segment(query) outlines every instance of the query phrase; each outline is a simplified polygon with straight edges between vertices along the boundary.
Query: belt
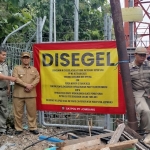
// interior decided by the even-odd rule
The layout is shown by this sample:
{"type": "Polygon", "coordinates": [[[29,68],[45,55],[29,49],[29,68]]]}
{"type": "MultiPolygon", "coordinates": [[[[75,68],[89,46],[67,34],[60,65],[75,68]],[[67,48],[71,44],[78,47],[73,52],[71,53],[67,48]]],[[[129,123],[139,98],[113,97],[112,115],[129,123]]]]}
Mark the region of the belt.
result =
{"type": "Polygon", "coordinates": [[[7,87],[2,87],[4,88],[0,88],[0,91],[4,91],[8,89],[7,87]]]}

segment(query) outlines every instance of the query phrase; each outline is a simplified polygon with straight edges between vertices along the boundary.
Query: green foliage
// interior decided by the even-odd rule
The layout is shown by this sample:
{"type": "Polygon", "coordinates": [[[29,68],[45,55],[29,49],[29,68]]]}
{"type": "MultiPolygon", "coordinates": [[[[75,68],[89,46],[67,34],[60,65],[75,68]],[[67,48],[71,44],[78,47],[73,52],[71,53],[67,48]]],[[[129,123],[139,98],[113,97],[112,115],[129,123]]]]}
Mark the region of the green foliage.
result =
{"type": "MultiPolygon", "coordinates": [[[[1,32],[0,37],[0,42],[2,42],[7,35],[18,28],[19,27],[31,20],[32,20],[32,16],[30,14],[27,9],[20,9],[17,5],[16,7],[16,3],[15,0],[11,0],[13,1],[0,1],[0,34],[1,32]]],[[[26,33],[27,29],[24,29],[18,32],[18,36],[15,39],[15,40],[19,42],[19,41],[22,42],[24,41],[24,37],[23,39],[22,34],[23,32],[26,33]]],[[[11,40],[10,38],[9,41],[10,42],[14,41],[14,39],[11,40]]]]}
{"type": "MultiPolygon", "coordinates": [[[[105,9],[104,7],[107,3],[107,1],[105,0],[80,0],[79,7],[79,40],[102,40],[103,38],[103,12],[100,12],[99,9],[100,7],[105,9]]],[[[58,34],[57,35],[57,39],[58,41],[67,40],[73,40],[74,34],[74,0],[56,0],[56,11],[57,17],[56,26],[58,34]]]]}
{"type": "MultiPolygon", "coordinates": [[[[26,27],[21,30],[22,31],[17,32],[17,36],[15,38],[11,38],[10,37],[9,42],[15,42],[15,40],[18,42],[25,42],[28,38],[28,41],[30,37],[36,30],[36,18],[38,17],[42,17],[42,19],[45,15],[47,18],[44,26],[43,33],[46,39],[46,41],[48,41],[49,25],[49,12],[50,12],[49,8],[50,8],[49,4],[50,0],[0,0],[0,41],[2,42],[7,35],[11,32],[27,22],[31,20],[33,21],[32,25],[26,27]]],[[[103,40],[103,19],[104,13],[109,13],[110,11],[110,7],[106,0],[79,0],[79,36],[79,40],[103,40]]],[[[57,41],[63,41],[74,40],[74,0],[56,0],[56,22],[57,38],[56,36],[57,41]]]]}

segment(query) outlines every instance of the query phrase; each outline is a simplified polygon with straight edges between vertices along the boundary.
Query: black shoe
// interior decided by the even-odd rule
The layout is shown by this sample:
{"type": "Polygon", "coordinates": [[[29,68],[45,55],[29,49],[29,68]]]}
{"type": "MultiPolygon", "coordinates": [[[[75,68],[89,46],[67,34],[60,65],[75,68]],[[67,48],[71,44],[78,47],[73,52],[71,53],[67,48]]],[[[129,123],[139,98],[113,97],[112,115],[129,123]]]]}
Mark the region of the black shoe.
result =
{"type": "Polygon", "coordinates": [[[40,133],[36,130],[30,130],[31,133],[35,135],[38,135],[40,133]]]}
{"type": "Polygon", "coordinates": [[[6,131],[4,132],[0,132],[0,137],[2,135],[6,135],[6,131]]]}
{"type": "Polygon", "coordinates": [[[15,135],[19,135],[24,131],[15,131],[15,135]]]}

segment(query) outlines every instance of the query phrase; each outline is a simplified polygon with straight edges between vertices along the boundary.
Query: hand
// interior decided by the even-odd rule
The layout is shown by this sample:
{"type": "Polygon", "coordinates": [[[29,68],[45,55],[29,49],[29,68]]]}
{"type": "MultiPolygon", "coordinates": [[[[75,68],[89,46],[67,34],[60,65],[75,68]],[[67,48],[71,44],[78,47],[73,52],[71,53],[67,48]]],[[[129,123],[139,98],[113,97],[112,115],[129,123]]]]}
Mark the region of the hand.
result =
{"type": "Polygon", "coordinates": [[[26,90],[27,88],[30,92],[33,88],[33,85],[29,84],[27,84],[25,88],[26,90]]]}
{"type": "Polygon", "coordinates": [[[147,97],[150,98],[150,95],[147,97]]]}
{"type": "Polygon", "coordinates": [[[30,93],[28,92],[32,91],[27,88],[24,88],[24,91],[30,93]]]}

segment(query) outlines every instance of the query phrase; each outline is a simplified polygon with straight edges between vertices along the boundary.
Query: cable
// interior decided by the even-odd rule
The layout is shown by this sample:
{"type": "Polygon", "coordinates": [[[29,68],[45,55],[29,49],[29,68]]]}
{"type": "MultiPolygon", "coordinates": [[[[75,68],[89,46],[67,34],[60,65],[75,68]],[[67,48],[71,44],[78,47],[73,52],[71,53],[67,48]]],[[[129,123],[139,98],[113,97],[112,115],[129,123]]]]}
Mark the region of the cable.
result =
{"type": "Polygon", "coordinates": [[[24,148],[23,150],[25,150],[30,147],[34,146],[36,144],[48,139],[49,138],[62,134],[64,134],[68,132],[72,132],[74,130],[68,130],[66,131],[65,131],[55,134],[44,139],[33,143],[30,145],[24,148]]]}
{"type": "MultiPolygon", "coordinates": [[[[64,135],[65,134],[69,132],[74,132],[72,133],[80,132],[84,133],[89,134],[89,131],[88,130],[78,129],[76,130],[69,130],[58,133],[48,137],[39,141],[35,142],[28,146],[23,149],[24,150],[25,150],[30,147],[34,146],[36,144],[46,140],[49,138],[62,134],[64,135]]],[[[97,135],[101,133],[102,133],[102,132],[95,130],[97,131],[92,131],[94,130],[91,131],[92,135],[97,135]]]]}

